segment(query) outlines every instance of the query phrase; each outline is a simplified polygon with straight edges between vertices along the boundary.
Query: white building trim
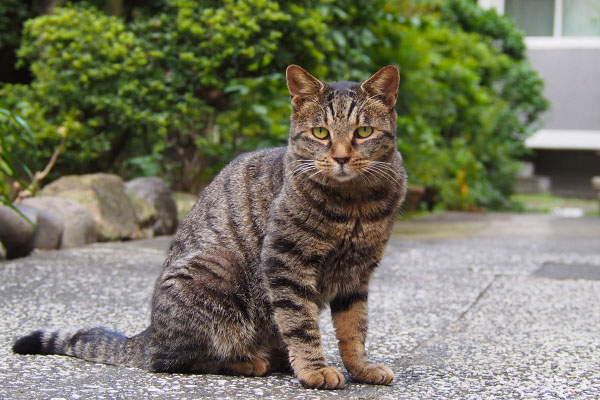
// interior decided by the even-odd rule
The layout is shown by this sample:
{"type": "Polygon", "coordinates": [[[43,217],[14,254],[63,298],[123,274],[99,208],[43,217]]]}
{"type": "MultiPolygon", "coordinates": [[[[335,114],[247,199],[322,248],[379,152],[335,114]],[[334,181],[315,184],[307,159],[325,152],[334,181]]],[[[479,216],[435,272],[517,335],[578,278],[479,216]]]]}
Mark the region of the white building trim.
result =
{"type": "Polygon", "coordinates": [[[600,49],[600,37],[530,37],[525,37],[525,42],[528,49],[535,49],[533,50],[544,49],[600,49]]]}
{"type": "Polygon", "coordinates": [[[563,33],[563,0],[555,0],[554,12],[553,35],[555,37],[562,37],[563,33]]]}
{"type": "Polygon", "coordinates": [[[562,130],[542,129],[527,139],[525,143],[527,148],[536,149],[576,150],[596,150],[600,151],[600,131],[596,130],[562,130]]]}
{"type": "MultiPolygon", "coordinates": [[[[580,48],[587,49],[591,48],[595,49],[600,48],[600,36],[590,37],[579,37],[575,36],[563,37],[564,9],[564,4],[565,0],[554,0],[553,25],[553,31],[552,36],[544,37],[526,37],[526,42],[529,48],[530,42],[535,46],[539,43],[543,43],[544,48],[580,48]]],[[[500,15],[505,14],[505,6],[506,0],[477,0],[478,4],[483,8],[487,9],[491,8],[495,8],[500,15]]],[[[522,0],[525,1],[533,1],[531,0],[522,0]]],[[[599,1],[597,0],[589,0],[592,1],[599,1]]],[[[530,47],[533,48],[539,48],[537,47],[530,47]]]]}

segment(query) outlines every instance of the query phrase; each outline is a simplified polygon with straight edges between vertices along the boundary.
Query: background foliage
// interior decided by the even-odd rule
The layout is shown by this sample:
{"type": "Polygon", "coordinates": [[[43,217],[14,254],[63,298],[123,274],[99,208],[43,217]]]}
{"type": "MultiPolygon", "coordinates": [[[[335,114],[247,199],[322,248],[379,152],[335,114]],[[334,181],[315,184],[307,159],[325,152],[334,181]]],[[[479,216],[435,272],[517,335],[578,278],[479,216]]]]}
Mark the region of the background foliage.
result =
{"type": "Polygon", "coordinates": [[[27,165],[22,162],[20,158],[20,148],[23,146],[30,146],[36,148],[35,139],[31,131],[26,122],[7,109],[0,106],[0,172],[5,179],[0,179],[0,204],[11,206],[13,200],[18,194],[19,189],[30,190],[30,184],[34,179],[34,175],[27,165]]]}
{"type": "MultiPolygon", "coordinates": [[[[32,72],[31,83],[5,83],[0,89],[3,102],[30,123],[39,147],[31,147],[22,157],[32,165],[48,158],[66,133],[67,144],[52,174],[110,171],[129,177],[151,174],[166,176],[175,189],[197,191],[226,163],[239,152],[286,143],[290,108],[283,74],[287,65],[296,62],[324,80],[363,80],[386,63],[401,66],[398,137],[412,183],[420,183],[432,189],[438,206],[463,209],[507,207],[515,170],[515,159],[524,152],[523,142],[547,104],[541,96],[541,83],[524,58],[523,36],[508,19],[480,9],[470,0],[425,1],[421,0],[372,1],[364,0],[282,2],[264,0],[230,1],[157,0],[145,2],[97,0],[93,2],[60,2],[63,7],[46,7],[42,15],[26,21],[22,35],[8,44],[18,43],[19,66],[32,72]]],[[[0,21],[7,11],[0,6],[0,21]]],[[[30,6],[24,12],[43,8],[30,6]]]]}

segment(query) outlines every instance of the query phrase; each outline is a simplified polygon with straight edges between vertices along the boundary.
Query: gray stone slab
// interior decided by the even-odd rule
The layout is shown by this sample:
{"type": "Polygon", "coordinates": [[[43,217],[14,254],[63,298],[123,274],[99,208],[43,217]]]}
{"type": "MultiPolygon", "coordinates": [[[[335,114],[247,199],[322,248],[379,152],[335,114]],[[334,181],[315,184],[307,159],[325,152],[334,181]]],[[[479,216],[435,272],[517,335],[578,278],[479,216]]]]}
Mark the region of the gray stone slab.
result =
{"type": "MultiPolygon", "coordinates": [[[[154,282],[163,260],[166,243],[165,238],[154,241],[102,244],[77,249],[40,253],[28,258],[0,264],[0,285],[3,313],[0,323],[0,398],[87,398],[91,396],[110,398],[220,398],[224,396],[250,398],[260,395],[269,398],[311,398],[315,397],[376,398],[396,398],[399,386],[383,387],[349,384],[346,390],[326,393],[304,390],[291,375],[277,375],[256,379],[219,376],[154,374],[134,369],[100,365],[61,356],[17,356],[10,352],[11,343],[17,335],[39,328],[81,327],[101,325],[132,335],[144,329],[149,320],[149,303],[154,282]]],[[[385,362],[399,374],[405,358],[417,345],[456,320],[469,306],[490,278],[489,274],[460,273],[449,277],[427,274],[412,278],[404,271],[382,267],[375,275],[371,285],[369,351],[373,362],[385,362]],[[449,284],[453,288],[440,295],[449,284]]],[[[324,312],[321,321],[325,349],[331,363],[342,368],[328,312],[324,312]]]]}
{"type": "Polygon", "coordinates": [[[411,385],[411,393],[420,393],[425,398],[530,398],[597,399],[600,394],[600,301],[600,281],[556,280],[524,276],[498,276],[469,312],[448,330],[440,333],[419,347],[406,365],[417,379],[411,385]]]}
{"type": "Polygon", "coordinates": [[[595,265],[581,264],[544,263],[541,268],[536,271],[534,275],[556,279],[575,279],[596,280],[600,280],[600,266],[595,265]]]}
{"type": "MultiPolygon", "coordinates": [[[[61,356],[16,356],[9,351],[15,337],[32,329],[102,325],[132,335],[144,329],[149,321],[149,304],[154,282],[161,266],[169,239],[102,244],[60,251],[40,252],[24,259],[0,262],[0,399],[154,398],[159,399],[234,398],[306,399],[319,398],[377,399],[466,398],[600,398],[600,281],[581,279],[550,279],[534,275],[545,265],[600,267],[599,219],[566,220],[536,216],[519,221],[516,215],[469,215],[465,220],[454,214],[444,222],[447,235],[393,239],[371,283],[369,336],[367,345],[372,361],[387,363],[397,375],[392,386],[380,387],[350,383],[344,390],[329,392],[303,389],[292,375],[277,374],[259,379],[210,375],[155,374],[135,369],[96,364],[61,356]],[[470,223],[478,224],[457,235],[451,233],[470,223]],[[530,233],[519,232],[530,224],[530,233]]],[[[341,368],[328,312],[321,317],[325,351],[331,363],[341,368]]],[[[427,229],[434,230],[440,221],[433,220],[427,229]]]]}

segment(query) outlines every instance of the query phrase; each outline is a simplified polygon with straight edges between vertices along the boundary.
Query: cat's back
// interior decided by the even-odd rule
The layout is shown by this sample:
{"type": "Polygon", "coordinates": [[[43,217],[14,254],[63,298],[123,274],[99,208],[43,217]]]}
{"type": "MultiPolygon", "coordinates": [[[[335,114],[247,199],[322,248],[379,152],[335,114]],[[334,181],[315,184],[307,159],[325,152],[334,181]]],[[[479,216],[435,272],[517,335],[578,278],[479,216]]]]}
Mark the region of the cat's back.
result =
{"type": "Polygon", "coordinates": [[[256,151],[242,154],[229,163],[200,194],[198,200],[179,227],[171,246],[169,258],[177,257],[182,252],[215,246],[228,248],[247,254],[257,254],[265,234],[269,215],[274,198],[278,195],[283,184],[285,147],[279,147],[256,151]]]}

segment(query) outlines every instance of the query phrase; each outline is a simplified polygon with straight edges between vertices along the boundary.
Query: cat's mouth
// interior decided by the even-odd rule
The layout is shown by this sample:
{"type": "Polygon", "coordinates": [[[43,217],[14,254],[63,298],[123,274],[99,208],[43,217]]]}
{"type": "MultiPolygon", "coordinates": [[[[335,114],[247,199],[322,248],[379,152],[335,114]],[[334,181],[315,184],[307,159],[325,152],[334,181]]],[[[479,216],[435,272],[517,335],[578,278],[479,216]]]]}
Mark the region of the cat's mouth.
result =
{"type": "Polygon", "coordinates": [[[338,181],[343,182],[348,181],[356,177],[357,175],[355,171],[350,170],[347,166],[343,165],[337,165],[332,174],[331,173],[332,177],[338,181]]]}

